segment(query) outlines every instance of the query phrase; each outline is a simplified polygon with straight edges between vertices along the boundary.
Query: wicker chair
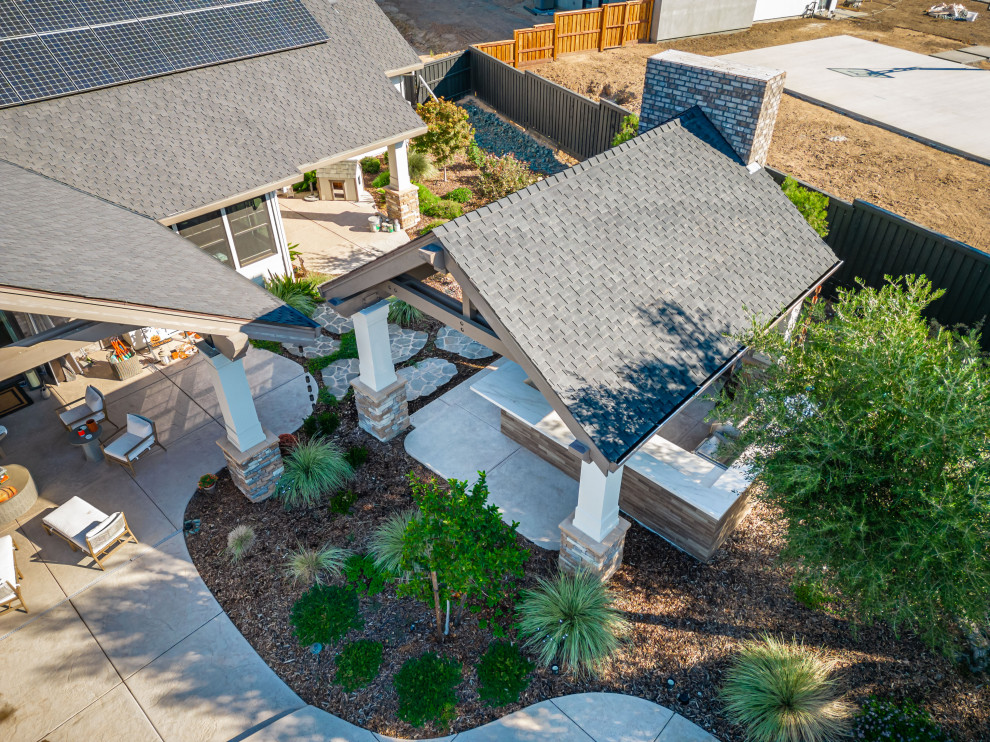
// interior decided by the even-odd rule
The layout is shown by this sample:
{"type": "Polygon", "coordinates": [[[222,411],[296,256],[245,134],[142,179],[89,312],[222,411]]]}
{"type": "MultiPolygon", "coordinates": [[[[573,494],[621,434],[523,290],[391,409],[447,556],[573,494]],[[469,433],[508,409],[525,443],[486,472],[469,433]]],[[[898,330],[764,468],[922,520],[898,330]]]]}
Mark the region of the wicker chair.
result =
{"type": "Polygon", "coordinates": [[[87,551],[101,569],[105,569],[101,559],[117,545],[124,543],[138,543],[137,539],[131,531],[122,512],[115,512],[109,516],[78,497],[74,497],[42,519],[42,525],[49,534],[57,535],[67,542],[74,550],[87,551]]]}
{"type": "Polygon", "coordinates": [[[165,448],[159,441],[155,424],[152,420],[136,414],[128,413],[126,417],[126,429],[119,437],[105,444],[101,443],[101,448],[107,460],[118,463],[128,468],[132,473],[136,475],[133,464],[142,454],[154,446],[159,446],[164,452],[165,448]]]}
{"type": "Polygon", "coordinates": [[[17,567],[15,553],[17,548],[11,535],[0,537],[0,606],[8,606],[15,601],[19,602],[25,613],[30,612],[22,597],[20,582],[23,576],[17,567]]]}
{"type": "Polygon", "coordinates": [[[84,397],[72,401],[56,409],[60,420],[67,430],[71,431],[90,419],[99,422],[105,421],[119,431],[119,427],[107,416],[106,402],[104,396],[100,390],[93,386],[87,386],[84,397]]]}

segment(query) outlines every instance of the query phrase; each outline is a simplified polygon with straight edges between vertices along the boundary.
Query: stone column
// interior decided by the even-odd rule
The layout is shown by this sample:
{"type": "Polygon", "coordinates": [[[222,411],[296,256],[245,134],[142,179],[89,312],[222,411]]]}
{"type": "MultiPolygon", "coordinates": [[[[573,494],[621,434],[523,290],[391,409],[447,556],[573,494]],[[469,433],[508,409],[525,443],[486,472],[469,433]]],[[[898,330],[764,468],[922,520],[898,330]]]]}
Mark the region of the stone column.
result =
{"type": "Polygon", "coordinates": [[[388,301],[382,301],[352,315],[359,356],[360,376],[351,382],[354,392],[360,427],[381,441],[390,440],[410,426],[405,381],[397,377],[392,360],[388,328],[388,301]]]}
{"type": "Polygon", "coordinates": [[[226,436],[216,441],[224,454],[233,482],[252,502],[266,499],[273,493],[284,470],[277,436],[263,428],[258,417],[251,391],[241,359],[231,360],[212,347],[201,342],[200,347],[206,357],[225,424],[226,436]]]}
{"type": "Polygon", "coordinates": [[[413,228],[420,218],[418,195],[418,190],[411,182],[408,169],[408,142],[402,141],[388,147],[390,182],[385,189],[385,193],[387,214],[390,219],[398,219],[403,229],[413,228]]]}
{"type": "Polygon", "coordinates": [[[577,507],[573,514],[560,524],[561,536],[561,546],[558,563],[560,570],[571,573],[582,571],[592,572],[604,580],[609,578],[621,564],[625,536],[630,526],[629,522],[619,516],[619,494],[623,469],[613,472],[603,473],[594,462],[582,462],[577,507]]]}

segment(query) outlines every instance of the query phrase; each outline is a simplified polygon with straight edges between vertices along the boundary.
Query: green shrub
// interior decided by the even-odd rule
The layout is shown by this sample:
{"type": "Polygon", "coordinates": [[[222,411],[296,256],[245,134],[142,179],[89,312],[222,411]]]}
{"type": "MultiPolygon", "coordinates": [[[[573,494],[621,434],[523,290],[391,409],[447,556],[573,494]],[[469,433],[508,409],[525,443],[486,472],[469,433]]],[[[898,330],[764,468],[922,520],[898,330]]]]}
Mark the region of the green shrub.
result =
{"type": "Polygon", "coordinates": [[[367,174],[378,174],[381,170],[381,162],[378,158],[370,156],[360,159],[360,164],[363,172],[367,174]]]}
{"type": "Polygon", "coordinates": [[[279,300],[308,317],[312,316],[318,303],[322,302],[322,297],[318,288],[319,284],[314,280],[307,278],[297,279],[292,276],[279,276],[269,275],[265,282],[265,288],[279,300]]]}
{"type": "Polygon", "coordinates": [[[440,657],[433,653],[426,653],[420,657],[407,660],[394,678],[393,683],[399,698],[398,717],[416,727],[430,721],[435,721],[442,725],[449,724],[455,717],[457,698],[455,690],[461,679],[461,666],[456,660],[440,657]]]}
{"type": "Polygon", "coordinates": [[[340,574],[351,552],[343,548],[329,544],[317,549],[302,547],[288,553],[286,561],[285,574],[292,580],[293,584],[301,583],[311,583],[324,584],[326,580],[340,574]]]}
{"type": "Polygon", "coordinates": [[[326,386],[319,389],[318,398],[318,402],[329,407],[336,407],[338,404],[338,400],[326,386]]]}
{"type": "Polygon", "coordinates": [[[807,581],[796,581],[792,586],[792,590],[797,601],[803,605],[813,610],[819,609],[829,602],[828,596],[824,591],[819,584],[807,581]]]}
{"type": "Polygon", "coordinates": [[[363,446],[354,446],[349,449],[345,455],[345,457],[354,470],[365,464],[369,455],[368,449],[363,446]]]}
{"type": "Polygon", "coordinates": [[[489,647],[477,665],[479,685],[479,697],[489,705],[496,707],[518,702],[520,694],[529,686],[529,675],[534,668],[533,663],[523,656],[519,648],[507,642],[495,641],[489,647]]]}
{"type": "Polygon", "coordinates": [[[383,188],[389,185],[390,181],[390,175],[388,170],[383,170],[376,176],[372,182],[372,188],[383,188]]]}
{"type": "Polygon", "coordinates": [[[892,700],[870,697],[853,720],[852,738],[866,742],[952,742],[952,737],[938,726],[926,711],[909,700],[899,704],[892,700]]]}
{"type": "Polygon", "coordinates": [[[540,663],[549,666],[559,659],[572,671],[595,671],[617,650],[621,637],[628,629],[628,623],[613,606],[613,601],[606,587],[596,575],[582,572],[574,576],[561,573],[549,580],[540,577],[537,589],[526,591],[518,607],[520,636],[526,637],[525,645],[537,651],[540,663]]]}
{"type": "Polygon", "coordinates": [[[459,203],[455,201],[444,199],[440,199],[427,210],[422,212],[427,216],[446,219],[447,220],[453,219],[463,215],[463,206],[459,203]]]}
{"type": "Polygon", "coordinates": [[[416,182],[415,184],[418,190],[418,194],[420,210],[423,213],[425,213],[440,201],[439,197],[434,194],[425,186],[416,182]]]}
{"type": "Polygon", "coordinates": [[[276,341],[262,340],[251,339],[250,344],[256,348],[269,351],[273,353],[280,354],[282,349],[282,347],[280,343],[276,341]]]}
{"type": "Polygon", "coordinates": [[[336,669],[334,681],[342,686],[346,692],[352,692],[368,685],[377,677],[381,665],[383,654],[383,645],[379,642],[363,639],[345,645],[335,659],[336,669]]]}
{"type": "Polygon", "coordinates": [[[472,165],[480,170],[484,163],[486,155],[477,144],[476,142],[472,141],[468,146],[466,152],[468,160],[470,161],[472,165]]]}
{"type": "Polygon", "coordinates": [[[394,297],[389,297],[389,303],[388,322],[398,324],[404,326],[408,326],[423,319],[423,312],[417,308],[405,302],[394,297]]]}
{"type": "Polygon", "coordinates": [[[256,534],[253,528],[248,525],[238,525],[228,533],[227,540],[227,545],[225,550],[231,561],[236,562],[240,561],[253,546],[256,539],[256,534]]]}
{"type": "Polygon", "coordinates": [[[344,359],[357,358],[358,354],[355,332],[352,330],[340,336],[340,345],[335,352],[326,356],[310,359],[307,363],[307,369],[312,375],[325,368],[335,361],[344,359]]]}
{"type": "Polygon", "coordinates": [[[440,219],[432,221],[419,231],[420,236],[427,234],[431,232],[437,227],[450,220],[440,219]]]}
{"type": "Polygon", "coordinates": [[[490,202],[500,199],[535,182],[536,178],[526,165],[510,154],[499,157],[492,156],[486,157],[481,167],[480,178],[481,191],[485,199],[490,202]]]}
{"type": "Polygon", "coordinates": [[[329,503],[329,509],[331,513],[342,515],[348,515],[352,506],[360,497],[351,489],[345,491],[339,492],[331,496],[329,503]]]}
{"type": "Polygon", "coordinates": [[[473,199],[474,195],[470,188],[466,187],[458,187],[447,193],[445,197],[448,200],[463,204],[470,202],[473,199]]]}
{"type": "Polygon", "coordinates": [[[316,171],[305,172],[303,180],[297,183],[292,186],[294,192],[299,192],[310,189],[310,187],[315,185],[317,179],[316,176],[316,171]]]}
{"type": "Polygon", "coordinates": [[[833,664],[817,657],[799,645],[789,644],[765,635],[760,640],[746,642],[726,674],[726,681],[720,693],[728,719],[746,729],[748,739],[758,742],[789,742],[794,739],[806,742],[829,742],[846,734],[849,727],[849,706],[838,700],[840,694],[831,676],[833,664]]]}
{"type": "Polygon", "coordinates": [[[623,118],[619,132],[616,133],[611,143],[611,147],[615,147],[637,136],[639,124],[639,117],[634,114],[631,114],[623,118]]]}
{"type": "Polygon", "coordinates": [[[325,644],[332,644],[338,641],[352,629],[361,629],[364,623],[359,613],[359,603],[357,594],[343,587],[315,584],[292,606],[290,620],[297,640],[304,646],[316,643],[325,644]]]}
{"type": "Polygon", "coordinates": [[[823,238],[827,236],[829,231],[827,217],[829,200],[826,195],[812,191],[801,186],[794,178],[787,176],[781,187],[786,196],[791,201],[813,229],[823,238]]]}
{"type": "Polygon", "coordinates": [[[300,444],[284,459],[284,470],[276,495],[288,509],[297,506],[312,507],[318,504],[323,496],[342,487],[353,475],[353,470],[337,445],[322,438],[317,437],[300,444]]]}
{"type": "Polygon", "coordinates": [[[308,416],[304,419],[302,428],[304,433],[310,438],[318,436],[329,436],[333,434],[339,426],[340,421],[338,415],[331,411],[318,412],[308,416]]]}
{"type": "Polygon", "coordinates": [[[436,177],[438,173],[428,155],[422,151],[413,150],[408,153],[408,171],[410,179],[418,181],[425,179],[432,179],[436,177]]]}
{"type": "Polygon", "coordinates": [[[418,510],[410,509],[391,516],[374,530],[369,542],[370,552],[374,558],[376,566],[385,572],[397,578],[402,572],[401,566],[403,553],[405,531],[410,522],[418,516],[418,510]]]}
{"type": "Polygon", "coordinates": [[[376,565],[374,558],[370,555],[352,554],[344,565],[343,572],[349,586],[360,595],[376,595],[382,592],[388,579],[388,574],[376,565]]]}

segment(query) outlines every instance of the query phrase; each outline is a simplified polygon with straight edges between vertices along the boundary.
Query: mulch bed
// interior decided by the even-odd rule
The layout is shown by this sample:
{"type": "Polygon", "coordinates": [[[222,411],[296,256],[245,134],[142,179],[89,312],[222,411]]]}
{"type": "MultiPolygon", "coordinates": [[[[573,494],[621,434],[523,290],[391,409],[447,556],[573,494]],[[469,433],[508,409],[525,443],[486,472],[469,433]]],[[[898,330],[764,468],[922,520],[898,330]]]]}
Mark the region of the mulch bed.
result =
{"type": "MultiPolygon", "coordinates": [[[[571,693],[602,691],[633,694],[676,710],[727,742],[743,741],[743,732],[725,721],[717,695],[728,661],[743,640],[765,631],[819,647],[839,662],[840,681],[850,700],[861,702],[871,694],[915,699],[960,740],[990,739],[990,687],[941,657],[931,654],[914,636],[894,634],[884,627],[860,628],[857,633],[837,611],[809,609],[796,602],[790,589],[790,573],[776,562],[784,534],[779,519],[760,502],[709,564],[700,564],[636,524],[628,532],[623,566],[611,580],[618,606],[634,625],[631,638],[600,678],[557,676],[541,667],[517,704],[493,710],[478,700],[475,665],[493,637],[478,625],[479,615],[469,614],[442,644],[435,637],[431,605],[396,596],[392,586],[378,596],[360,598],[365,627],[351,632],[345,641],[368,637],[385,645],[382,669],[373,684],[349,695],[333,684],[334,658],[340,647],[327,647],[317,656],[295,641],[289,621],[291,606],[305,590],[282,575],[286,553],[300,545],[315,547],[329,542],[363,552],[371,531],[387,517],[412,505],[406,475],[429,476],[429,472],[404,452],[402,437],[383,444],[359,430],[352,396],[337,407],[342,423],[333,437],[345,448],[358,445],[369,448],[368,462],[358,470],[351,489],[359,496],[347,515],[335,515],[325,508],[285,510],[275,500],[253,505],[237,491],[224,469],[215,494],[193,496],[185,517],[201,519],[201,532],[186,537],[190,553],[204,580],[237,627],[270,666],[305,701],[371,731],[400,737],[425,738],[473,728],[533,703],[571,693]],[[465,677],[458,689],[458,716],[449,729],[432,724],[416,729],[396,718],[398,699],[390,681],[404,661],[434,650],[462,662],[465,677]],[[240,564],[232,565],[223,554],[227,533],[239,524],[251,524],[259,537],[252,551],[240,564]]],[[[415,327],[432,333],[430,342],[411,362],[430,356],[446,357],[458,365],[458,377],[434,395],[410,404],[412,412],[486,365],[439,352],[431,342],[441,324],[426,319],[415,327]]],[[[555,570],[557,555],[518,537],[530,556],[523,588],[555,570]]]]}

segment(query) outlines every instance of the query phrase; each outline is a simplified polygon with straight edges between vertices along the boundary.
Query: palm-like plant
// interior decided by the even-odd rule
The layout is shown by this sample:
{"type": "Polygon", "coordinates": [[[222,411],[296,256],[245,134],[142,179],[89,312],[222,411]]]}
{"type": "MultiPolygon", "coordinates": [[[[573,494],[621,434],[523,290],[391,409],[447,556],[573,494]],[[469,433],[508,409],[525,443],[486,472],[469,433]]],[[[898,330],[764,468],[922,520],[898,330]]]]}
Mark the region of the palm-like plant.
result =
{"type": "Polygon", "coordinates": [[[540,577],[537,588],[525,592],[518,608],[520,634],[526,638],[525,646],[534,648],[541,663],[548,666],[558,659],[573,671],[596,671],[613,654],[630,625],[613,605],[613,600],[607,588],[596,575],[582,572],[576,575],[560,574],[549,580],[540,577]]]}
{"type": "Polygon", "coordinates": [[[279,276],[271,275],[265,282],[265,288],[278,299],[310,318],[315,311],[316,305],[323,300],[318,290],[319,280],[315,278],[305,278],[297,279],[290,275],[279,276]]]}
{"type": "Polygon", "coordinates": [[[834,664],[808,651],[800,645],[789,644],[764,634],[759,640],[745,643],[728,673],[721,695],[728,718],[747,730],[748,739],[758,742],[826,742],[843,736],[849,731],[851,707],[838,699],[839,693],[831,674],[834,664]]]}
{"type": "Polygon", "coordinates": [[[407,326],[423,318],[423,312],[417,308],[399,299],[393,297],[388,300],[389,304],[388,321],[403,326],[407,326]]]}
{"type": "Polygon", "coordinates": [[[410,522],[419,516],[418,510],[410,509],[404,512],[396,513],[375,529],[369,541],[369,551],[373,555],[375,564],[379,569],[396,577],[402,573],[401,564],[403,552],[405,532],[410,522]]]}
{"type": "Polygon", "coordinates": [[[276,494],[283,502],[286,508],[297,506],[312,507],[319,504],[324,495],[340,488],[353,477],[353,470],[342,451],[336,444],[321,437],[316,437],[307,442],[298,444],[284,461],[284,471],[276,494]]]}
{"type": "Polygon", "coordinates": [[[311,583],[324,584],[326,580],[340,574],[348,557],[352,554],[351,550],[328,544],[320,548],[299,547],[294,551],[290,551],[286,559],[285,574],[295,583],[302,582],[307,584],[311,583]]]}

